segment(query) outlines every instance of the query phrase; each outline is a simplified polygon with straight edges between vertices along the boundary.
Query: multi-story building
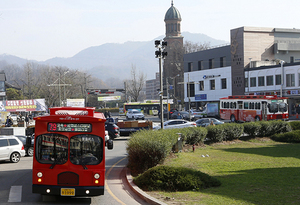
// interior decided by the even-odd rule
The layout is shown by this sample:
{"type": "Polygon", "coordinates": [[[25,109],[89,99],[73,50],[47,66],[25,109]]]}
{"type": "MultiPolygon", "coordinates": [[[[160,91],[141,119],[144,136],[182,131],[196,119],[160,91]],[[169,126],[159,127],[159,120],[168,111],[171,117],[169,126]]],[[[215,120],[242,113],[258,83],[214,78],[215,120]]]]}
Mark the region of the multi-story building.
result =
{"type": "Polygon", "coordinates": [[[158,92],[160,88],[160,80],[159,73],[156,73],[155,75],[155,79],[147,80],[146,83],[146,99],[149,100],[159,100],[159,97],[158,92]]]}
{"type": "Polygon", "coordinates": [[[184,81],[186,85],[189,82],[196,82],[190,85],[190,96],[188,95],[189,91],[188,86],[185,86],[185,107],[188,108],[188,103],[197,108],[207,102],[212,101],[218,102],[220,97],[225,97],[229,95],[260,94],[283,94],[283,96],[289,97],[290,113],[299,103],[300,94],[298,95],[300,72],[299,66],[300,58],[300,29],[294,29],[266,28],[252,27],[242,27],[230,30],[231,36],[231,45],[197,52],[184,55],[184,81]],[[203,83],[203,88],[200,87],[203,83]]]}

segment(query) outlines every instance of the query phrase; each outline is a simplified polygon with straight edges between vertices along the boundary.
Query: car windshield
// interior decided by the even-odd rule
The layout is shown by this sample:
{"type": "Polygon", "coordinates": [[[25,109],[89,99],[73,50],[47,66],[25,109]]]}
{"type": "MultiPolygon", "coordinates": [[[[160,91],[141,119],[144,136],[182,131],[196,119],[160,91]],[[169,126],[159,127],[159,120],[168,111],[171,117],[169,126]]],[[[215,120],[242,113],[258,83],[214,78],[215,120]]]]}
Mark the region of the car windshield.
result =
{"type": "Polygon", "coordinates": [[[182,114],[190,114],[187,112],[179,112],[182,114]]]}
{"type": "Polygon", "coordinates": [[[137,114],[141,113],[138,111],[133,111],[133,113],[137,114]]]}

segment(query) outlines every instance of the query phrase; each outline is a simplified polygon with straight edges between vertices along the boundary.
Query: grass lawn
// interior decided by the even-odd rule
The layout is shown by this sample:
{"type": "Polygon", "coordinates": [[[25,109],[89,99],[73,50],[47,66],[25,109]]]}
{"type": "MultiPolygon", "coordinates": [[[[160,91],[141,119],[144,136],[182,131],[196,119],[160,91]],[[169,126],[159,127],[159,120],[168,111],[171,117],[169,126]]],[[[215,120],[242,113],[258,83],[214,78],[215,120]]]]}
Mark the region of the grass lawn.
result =
{"type": "Polygon", "coordinates": [[[171,157],[166,160],[165,165],[176,166],[182,166],[196,169],[215,177],[221,181],[222,185],[216,188],[211,188],[199,191],[177,192],[146,192],[149,194],[168,204],[202,204],[206,205],[211,204],[221,205],[228,204],[260,204],[265,205],[300,204],[300,144],[291,144],[275,142],[267,138],[259,138],[248,141],[237,141],[214,144],[196,148],[195,153],[190,150],[176,154],[176,156],[171,157]],[[207,155],[210,157],[202,157],[202,155],[207,155]]]}

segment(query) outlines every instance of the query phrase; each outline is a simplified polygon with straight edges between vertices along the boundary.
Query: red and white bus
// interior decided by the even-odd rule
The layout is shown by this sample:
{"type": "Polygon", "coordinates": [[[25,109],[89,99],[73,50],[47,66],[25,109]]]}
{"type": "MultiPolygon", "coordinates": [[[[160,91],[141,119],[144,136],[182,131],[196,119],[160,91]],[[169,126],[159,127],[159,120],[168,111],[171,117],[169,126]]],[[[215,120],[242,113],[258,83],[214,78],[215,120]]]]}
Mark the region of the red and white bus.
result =
{"type": "MultiPolygon", "coordinates": [[[[35,137],[33,163],[32,178],[32,192],[44,195],[77,196],[95,196],[104,194],[105,172],[105,118],[103,113],[96,113],[95,108],[61,107],[50,108],[50,115],[40,116],[35,118],[35,137]]],[[[108,150],[113,148],[112,140],[107,143],[108,150]]]]}
{"type": "Polygon", "coordinates": [[[227,120],[231,120],[232,122],[239,121],[245,121],[276,120],[288,120],[289,115],[288,110],[287,97],[278,97],[275,95],[268,96],[264,95],[244,95],[242,96],[231,96],[223,98],[220,98],[220,118],[227,120]]]}

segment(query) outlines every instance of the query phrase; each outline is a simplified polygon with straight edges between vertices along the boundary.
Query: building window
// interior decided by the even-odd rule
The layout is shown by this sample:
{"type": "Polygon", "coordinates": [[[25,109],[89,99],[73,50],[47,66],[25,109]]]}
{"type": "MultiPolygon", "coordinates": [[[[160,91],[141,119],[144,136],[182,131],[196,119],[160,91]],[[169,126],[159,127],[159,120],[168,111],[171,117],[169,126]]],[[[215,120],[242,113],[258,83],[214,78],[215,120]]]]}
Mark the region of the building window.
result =
{"type": "Polygon", "coordinates": [[[299,81],[298,82],[298,86],[300,86],[300,73],[298,73],[298,77],[299,81]]]}
{"type": "Polygon", "coordinates": [[[287,74],[286,77],[286,87],[294,87],[295,85],[295,74],[287,74]]]}
{"type": "Polygon", "coordinates": [[[252,77],[251,79],[250,77],[250,87],[256,87],[256,77],[252,77]]]}
{"type": "Polygon", "coordinates": [[[275,84],[277,85],[281,85],[281,75],[276,75],[275,78],[275,84]]]}
{"type": "Polygon", "coordinates": [[[0,91],[3,92],[5,91],[5,82],[3,81],[1,82],[0,83],[0,91]]]}
{"type": "Polygon", "coordinates": [[[194,63],[190,62],[188,64],[188,72],[191,72],[193,69],[193,64],[194,63]]]}
{"type": "Polygon", "coordinates": [[[294,63],[294,57],[292,55],[290,58],[290,63],[294,63]]]}
{"type": "Polygon", "coordinates": [[[273,81],[273,76],[266,76],[267,84],[267,86],[272,86],[274,84],[273,81]]]}
{"type": "Polygon", "coordinates": [[[264,76],[260,76],[259,78],[258,76],[258,86],[264,86],[265,85],[264,80],[264,76]]]}
{"type": "Polygon", "coordinates": [[[210,90],[215,90],[215,80],[210,80],[210,90]]]}
{"type": "Polygon", "coordinates": [[[200,91],[204,91],[204,81],[199,81],[199,89],[200,91]]]}
{"type": "Polygon", "coordinates": [[[188,92],[189,92],[189,96],[187,97],[195,97],[195,88],[194,84],[195,86],[194,82],[191,82],[187,84],[187,89],[189,89],[188,92]]]}
{"type": "Polygon", "coordinates": [[[226,57],[220,57],[220,67],[225,67],[226,65],[226,57]]]}
{"type": "Polygon", "coordinates": [[[209,69],[215,68],[214,67],[214,59],[209,59],[209,69]]]}
{"type": "Polygon", "coordinates": [[[248,85],[248,78],[245,78],[245,86],[247,89],[248,85]]]}
{"type": "Polygon", "coordinates": [[[203,70],[203,61],[198,61],[198,70],[203,70]]]}
{"type": "Polygon", "coordinates": [[[221,89],[227,89],[226,80],[226,78],[222,79],[221,80],[221,89]]]}

